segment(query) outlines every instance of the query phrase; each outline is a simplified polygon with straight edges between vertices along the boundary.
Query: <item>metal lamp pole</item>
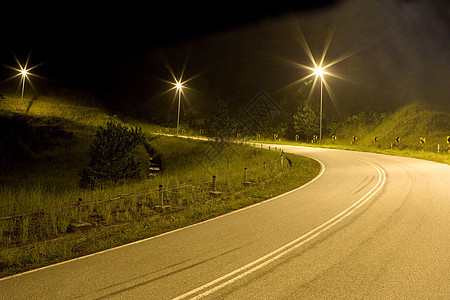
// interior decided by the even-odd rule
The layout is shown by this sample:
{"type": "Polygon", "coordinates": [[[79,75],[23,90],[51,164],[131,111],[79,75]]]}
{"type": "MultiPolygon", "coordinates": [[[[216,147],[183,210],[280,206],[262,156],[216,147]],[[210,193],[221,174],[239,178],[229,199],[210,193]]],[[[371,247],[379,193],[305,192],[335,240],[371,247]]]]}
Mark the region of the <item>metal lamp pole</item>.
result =
{"type": "Polygon", "coordinates": [[[322,136],[322,123],[323,99],[323,80],[322,76],[320,76],[321,80],[320,98],[320,119],[319,140],[319,144],[321,144],[322,136]]]}
{"type": "Polygon", "coordinates": [[[178,86],[177,84],[178,94],[179,92],[178,103],[178,109],[177,126],[177,136],[179,132],[179,125],[180,115],[180,111],[181,95],[181,86],[178,86]]]}
{"type": "Polygon", "coordinates": [[[176,84],[175,84],[178,94],[179,92],[178,99],[178,107],[177,124],[177,136],[179,133],[179,127],[180,113],[181,99],[182,87],[181,78],[180,81],[176,81],[176,84]]]}

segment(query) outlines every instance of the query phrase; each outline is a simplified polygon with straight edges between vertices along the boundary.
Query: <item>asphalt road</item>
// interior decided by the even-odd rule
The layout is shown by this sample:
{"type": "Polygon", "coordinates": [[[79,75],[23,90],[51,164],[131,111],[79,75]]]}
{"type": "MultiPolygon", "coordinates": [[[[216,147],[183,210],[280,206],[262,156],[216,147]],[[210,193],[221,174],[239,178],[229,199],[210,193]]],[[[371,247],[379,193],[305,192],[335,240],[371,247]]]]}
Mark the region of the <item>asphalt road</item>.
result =
{"type": "Polygon", "coordinates": [[[417,299],[423,298],[450,299],[450,166],[421,160],[358,152],[282,146],[285,152],[293,152],[317,159],[322,165],[322,172],[312,182],[289,193],[236,212],[159,236],[77,259],[0,280],[0,298],[5,299],[174,299],[188,299],[192,298],[219,299],[371,298],[382,299],[390,298],[417,299]]]}

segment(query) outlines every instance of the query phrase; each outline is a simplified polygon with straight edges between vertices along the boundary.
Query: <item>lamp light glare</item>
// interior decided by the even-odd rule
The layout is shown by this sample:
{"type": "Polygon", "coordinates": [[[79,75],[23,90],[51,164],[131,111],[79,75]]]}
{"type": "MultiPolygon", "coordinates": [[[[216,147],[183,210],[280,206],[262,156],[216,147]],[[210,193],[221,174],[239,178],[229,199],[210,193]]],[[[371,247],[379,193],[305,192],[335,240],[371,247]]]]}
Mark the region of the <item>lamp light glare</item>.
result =
{"type": "Polygon", "coordinates": [[[316,76],[321,76],[319,77],[323,78],[324,72],[324,68],[323,68],[320,66],[316,67],[314,74],[315,72],[316,76]]]}

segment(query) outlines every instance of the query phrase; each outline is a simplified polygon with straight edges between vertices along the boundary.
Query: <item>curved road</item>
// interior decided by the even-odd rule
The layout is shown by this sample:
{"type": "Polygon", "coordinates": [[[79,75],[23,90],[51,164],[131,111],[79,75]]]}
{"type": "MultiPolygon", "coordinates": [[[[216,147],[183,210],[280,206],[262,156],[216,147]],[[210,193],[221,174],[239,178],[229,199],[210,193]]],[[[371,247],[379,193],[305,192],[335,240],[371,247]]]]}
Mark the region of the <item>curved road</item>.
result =
{"type": "Polygon", "coordinates": [[[449,299],[450,292],[450,166],[421,160],[368,153],[287,146],[281,146],[285,151],[304,155],[318,160],[322,165],[322,172],[311,182],[293,191],[244,209],[198,224],[155,237],[95,254],[0,280],[0,299],[115,299],[174,299],[284,299],[307,298],[416,298],[449,299]]]}

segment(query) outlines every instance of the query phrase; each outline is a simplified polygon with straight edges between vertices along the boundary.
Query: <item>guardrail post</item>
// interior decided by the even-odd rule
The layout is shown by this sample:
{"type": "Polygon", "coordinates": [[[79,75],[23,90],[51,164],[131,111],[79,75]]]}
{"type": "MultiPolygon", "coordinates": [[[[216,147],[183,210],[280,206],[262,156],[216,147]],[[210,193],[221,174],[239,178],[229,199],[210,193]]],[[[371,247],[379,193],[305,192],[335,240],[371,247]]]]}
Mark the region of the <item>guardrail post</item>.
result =
{"type": "Polygon", "coordinates": [[[86,230],[90,229],[92,226],[90,223],[84,222],[82,220],[82,198],[78,198],[77,209],[77,214],[78,212],[77,218],[77,222],[73,223],[70,224],[68,228],[69,231],[71,232],[75,232],[79,231],[86,230]]]}
{"type": "Polygon", "coordinates": [[[216,177],[214,174],[212,177],[212,191],[216,191],[216,177]]]}
{"type": "Polygon", "coordinates": [[[78,198],[78,216],[77,221],[78,223],[82,223],[82,198],[78,198]]]}
{"type": "Polygon", "coordinates": [[[161,202],[161,206],[163,206],[164,195],[163,192],[163,185],[159,185],[159,199],[161,202]]]}

